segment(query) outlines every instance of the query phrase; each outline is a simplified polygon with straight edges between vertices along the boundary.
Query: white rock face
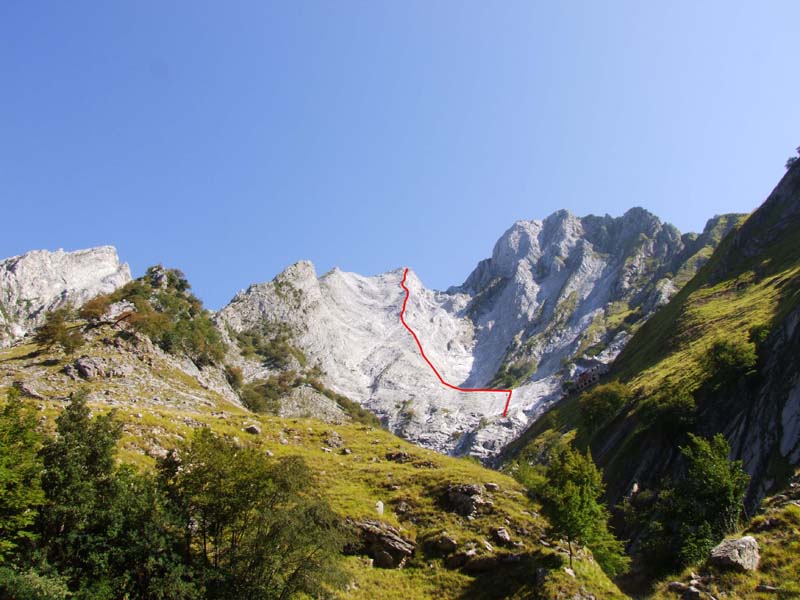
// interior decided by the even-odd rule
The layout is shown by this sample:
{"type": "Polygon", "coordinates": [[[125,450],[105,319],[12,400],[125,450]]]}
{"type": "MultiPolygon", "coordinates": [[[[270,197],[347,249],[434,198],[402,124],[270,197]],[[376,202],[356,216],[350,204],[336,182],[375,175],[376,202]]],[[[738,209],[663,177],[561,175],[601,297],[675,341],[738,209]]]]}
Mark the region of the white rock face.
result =
{"type": "Polygon", "coordinates": [[[6,346],[30,332],[43,322],[45,314],[68,303],[78,306],[98,294],[109,293],[131,281],[129,265],[120,262],[115,248],[110,245],[72,252],[38,250],[0,261],[0,347],[6,346]]]}
{"type": "MultiPolygon", "coordinates": [[[[325,371],[325,384],[377,413],[391,430],[413,441],[439,451],[488,457],[498,452],[560,395],[564,381],[589,366],[613,361],[629,337],[629,331],[678,291],[672,280],[687,263],[694,269],[703,263],[695,256],[714,235],[685,236],[642,209],[632,209],[622,217],[576,217],[562,210],[541,221],[516,222],[498,241],[490,259],[482,261],[462,285],[442,292],[427,289],[411,270],[406,281],[411,292],[405,319],[417,333],[429,358],[447,382],[462,387],[515,387],[508,416],[503,417],[504,393],[463,393],[443,387],[421,356],[412,337],[398,319],[405,294],[400,286],[403,268],[368,278],[336,269],[318,278],[311,262],[296,263],[270,283],[254,285],[239,294],[218,315],[220,322],[239,332],[258,326],[263,321],[287,323],[295,333],[294,344],[325,371]]],[[[718,229],[718,221],[712,220],[706,230],[718,229]]]]}

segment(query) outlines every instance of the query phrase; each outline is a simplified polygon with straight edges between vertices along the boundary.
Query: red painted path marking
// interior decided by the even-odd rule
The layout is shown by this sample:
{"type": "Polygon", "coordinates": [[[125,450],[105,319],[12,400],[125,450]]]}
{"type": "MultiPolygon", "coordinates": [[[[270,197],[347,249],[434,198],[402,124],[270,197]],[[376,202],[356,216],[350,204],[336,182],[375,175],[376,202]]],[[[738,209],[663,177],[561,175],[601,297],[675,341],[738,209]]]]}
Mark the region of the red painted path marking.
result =
{"type": "Polygon", "coordinates": [[[411,327],[406,322],[404,318],[407,304],[410,294],[408,287],[405,284],[409,269],[405,268],[401,286],[405,292],[405,297],[400,314],[400,320],[402,324],[412,335],[418,347],[422,357],[443,385],[451,389],[462,392],[473,393],[505,393],[507,394],[503,417],[506,417],[512,395],[513,390],[509,389],[469,388],[459,387],[446,382],[436,368],[428,358],[425,353],[417,335],[411,327]]]}

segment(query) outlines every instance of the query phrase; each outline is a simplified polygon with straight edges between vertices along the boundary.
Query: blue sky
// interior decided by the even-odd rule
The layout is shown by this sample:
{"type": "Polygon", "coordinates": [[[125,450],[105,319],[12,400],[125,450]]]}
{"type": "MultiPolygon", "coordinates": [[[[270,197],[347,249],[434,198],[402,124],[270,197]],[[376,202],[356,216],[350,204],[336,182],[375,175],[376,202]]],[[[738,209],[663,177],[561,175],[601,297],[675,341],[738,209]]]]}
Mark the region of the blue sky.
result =
{"type": "Polygon", "coordinates": [[[713,214],[755,209],[782,176],[786,159],[800,142],[800,79],[797,75],[799,2],[572,2],[371,1],[200,2],[196,1],[38,2],[6,0],[0,4],[0,195],[2,222],[0,257],[38,248],[71,249],[112,243],[137,274],[156,262],[183,269],[206,304],[217,309],[248,283],[267,280],[298,259],[311,259],[321,274],[334,266],[368,275],[410,265],[429,286],[443,288],[461,282],[514,220],[541,218],[563,207],[577,214],[620,214],[633,205],[643,206],[683,230],[698,230],[713,214]]]}

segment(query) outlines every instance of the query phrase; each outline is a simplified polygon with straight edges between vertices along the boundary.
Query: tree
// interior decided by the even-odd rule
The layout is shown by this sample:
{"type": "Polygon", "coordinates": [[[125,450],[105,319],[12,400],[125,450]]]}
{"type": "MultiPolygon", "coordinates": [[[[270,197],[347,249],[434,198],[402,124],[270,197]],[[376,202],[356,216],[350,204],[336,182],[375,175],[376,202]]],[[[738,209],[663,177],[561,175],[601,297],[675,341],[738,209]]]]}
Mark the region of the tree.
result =
{"type": "Polygon", "coordinates": [[[64,352],[69,355],[76,351],[84,342],[83,337],[79,329],[68,327],[68,320],[71,310],[69,307],[62,307],[47,314],[45,322],[37,331],[34,337],[34,341],[38,344],[50,350],[57,346],[61,347],[64,352]]]}
{"type": "Polygon", "coordinates": [[[208,598],[252,598],[257,599],[288,598],[300,593],[316,596],[326,585],[341,581],[336,560],[344,541],[337,520],[325,501],[319,498],[311,472],[302,460],[296,457],[270,462],[257,449],[243,448],[202,428],[178,454],[173,453],[159,463],[160,480],[177,513],[182,514],[185,536],[185,550],[202,572],[208,598]]]}
{"type": "Polygon", "coordinates": [[[609,516],[606,507],[599,501],[604,489],[601,473],[595,465],[589,451],[584,454],[565,444],[551,459],[546,472],[546,482],[540,491],[542,497],[544,513],[549,518],[551,534],[566,538],[568,544],[570,568],[573,564],[573,543],[588,545],[593,551],[597,560],[609,574],[616,574],[625,570],[629,562],[623,553],[622,545],[609,531],[607,525],[609,516]]]}
{"type": "Polygon", "coordinates": [[[78,393],[57,419],[57,437],[45,443],[41,452],[45,468],[42,483],[46,501],[38,519],[42,551],[49,562],[67,581],[75,597],[95,600],[130,597],[145,600],[187,600],[198,596],[190,567],[183,565],[181,532],[166,508],[166,500],[152,477],[138,474],[130,467],[116,467],[115,450],[122,429],[112,413],[92,417],[83,394],[78,393]]]}
{"type": "Polygon", "coordinates": [[[40,482],[42,462],[37,453],[43,440],[36,430],[36,416],[33,410],[22,404],[17,390],[11,390],[0,414],[0,564],[6,563],[23,542],[29,542],[35,539],[34,523],[38,507],[45,501],[40,482]]]}
{"type": "Polygon", "coordinates": [[[724,436],[718,434],[709,440],[689,433],[689,444],[681,448],[681,454],[686,462],[686,473],[651,501],[628,507],[632,515],[643,527],[643,551],[648,563],[657,571],[666,572],[676,570],[706,557],[711,549],[727,534],[735,530],[743,508],[743,498],[750,478],[743,470],[741,461],[729,461],[730,446],[724,436]]]}
{"type": "Polygon", "coordinates": [[[106,519],[116,488],[114,478],[115,467],[114,449],[121,433],[121,426],[115,421],[112,413],[91,417],[85,393],[80,392],[73,395],[72,400],[56,419],[57,437],[46,442],[41,451],[44,467],[42,485],[45,495],[45,503],[39,519],[39,529],[48,560],[70,579],[73,588],[106,580],[108,548],[105,543],[106,519]]]}

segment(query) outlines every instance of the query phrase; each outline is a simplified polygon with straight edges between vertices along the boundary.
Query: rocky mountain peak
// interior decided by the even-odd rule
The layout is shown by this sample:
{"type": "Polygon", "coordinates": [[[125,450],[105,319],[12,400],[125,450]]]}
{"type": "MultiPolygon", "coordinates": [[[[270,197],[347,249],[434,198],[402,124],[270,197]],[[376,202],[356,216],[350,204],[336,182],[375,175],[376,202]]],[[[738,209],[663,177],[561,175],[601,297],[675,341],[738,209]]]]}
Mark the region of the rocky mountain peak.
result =
{"type": "MultiPolygon", "coordinates": [[[[611,361],[623,348],[632,331],[679,289],[672,274],[694,272],[706,258],[693,255],[678,230],[642,208],[633,208],[620,217],[602,216],[578,217],[563,209],[541,220],[517,221],[499,238],[490,257],[480,262],[462,285],[441,292],[428,289],[411,270],[405,284],[411,290],[405,318],[418,334],[428,357],[449,384],[465,387],[515,388],[508,416],[502,417],[504,395],[458,393],[442,385],[418,352],[414,340],[398,321],[405,294],[400,286],[403,268],[370,278],[335,269],[318,278],[311,262],[296,263],[268,283],[252,286],[218,314],[221,323],[239,332],[265,323],[283,323],[292,331],[293,341],[311,364],[321,365],[326,386],[370,409],[392,430],[420,444],[442,451],[490,456],[501,448],[544,409],[584,369],[611,361]]],[[[251,365],[244,371],[254,378],[271,374],[265,366],[251,365]]]]}
{"type": "Polygon", "coordinates": [[[96,295],[111,292],[130,281],[131,275],[129,265],[120,262],[115,248],[110,245],[69,252],[62,250],[53,251],[37,250],[0,261],[0,346],[8,345],[42,323],[46,313],[69,303],[77,306],[96,295]]]}

